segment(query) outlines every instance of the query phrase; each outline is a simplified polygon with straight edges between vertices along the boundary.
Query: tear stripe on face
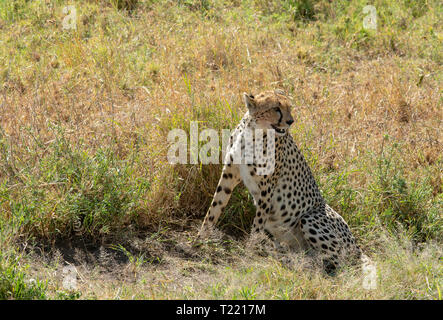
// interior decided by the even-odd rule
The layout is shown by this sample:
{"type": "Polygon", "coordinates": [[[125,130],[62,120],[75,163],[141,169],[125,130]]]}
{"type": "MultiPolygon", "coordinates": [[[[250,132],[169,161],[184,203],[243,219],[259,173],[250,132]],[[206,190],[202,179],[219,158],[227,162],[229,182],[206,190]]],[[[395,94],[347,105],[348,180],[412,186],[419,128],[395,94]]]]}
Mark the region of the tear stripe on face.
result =
{"type": "Polygon", "coordinates": [[[280,108],[278,106],[276,110],[280,115],[280,118],[279,119],[278,124],[279,126],[283,117],[283,115],[280,108]]]}

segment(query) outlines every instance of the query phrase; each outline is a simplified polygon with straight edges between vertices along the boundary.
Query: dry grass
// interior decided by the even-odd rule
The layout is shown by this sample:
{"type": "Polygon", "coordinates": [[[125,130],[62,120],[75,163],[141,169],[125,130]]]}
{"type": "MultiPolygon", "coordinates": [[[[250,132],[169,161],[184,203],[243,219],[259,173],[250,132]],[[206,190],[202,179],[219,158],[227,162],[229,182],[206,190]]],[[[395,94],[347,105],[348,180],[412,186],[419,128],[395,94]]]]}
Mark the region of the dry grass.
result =
{"type": "MultiPolygon", "coordinates": [[[[414,242],[436,241],[442,245],[442,108],[441,5],[436,1],[412,3],[383,0],[375,1],[379,19],[377,32],[362,30],[362,2],[309,1],[315,4],[301,15],[293,13],[288,1],[132,1],[129,13],[121,1],[75,1],[78,17],[76,30],[62,30],[64,4],[57,1],[0,2],[0,216],[3,243],[36,239],[45,243],[85,236],[92,241],[117,242],[130,226],[133,235],[166,227],[176,230],[190,230],[204,215],[219,177],[221,166],[170,166],[167,162],[167,132],[174,127],[189,130],[189,121],[198,120],[200,128],[233,128],[245,112],[239,96],[243,91],[255,93],[267,89],[282,88],[294,96],[295,120],[292,133],[311,165],[325,197],[347,220],[365,249],[379,258],[378,264],[390,275],[380,291],[356,296],[358,284],[347,284],[347,273],[336,280],[307,275],[255,258],[254,271],[245,276],[236,269],[226,273],[217,266],[211,266],[220,285],[235,278],[246,285],[260,278],[255,298],[435,298],[441,295],[441,269],[434,268],[442,252],[432,244],[431,255],[425,250],[413,258],[411,264],[394,275],[391,268],[404,262],[409,253],[396,260],[394,246],[384,260],[380,251],[386,243],[379,239],[380,224],[395,234],[398,222],[414,242]],[[126,209],[107,220],[97,212],[106,206],[107,196],[116,194],[113,185],[121,186],[118,205],[126,209]],[[424,287],[426,273],[419,267],[424,263],[431,266],[436,286],[424,287]],[[280,273],[266,284],[264,273],[280,273]],[[278,296],[275,286],[281,286],[287,296],[278,296]]],[[[219,226],[237,238],[246,235],[255,211],[245,190],[237,190],[219,226]]],[[[171,286],[153,287],[151,296],[140,293],[147,288],[136,282],[122,297],[131,298],[219,297],[204,290],[208,283],[194,284],[192,275],[188,283],[191,288],[173,291],[177,278],[171,274],[171,286]]],[[[100,298],[115,298],[112,286],[99,279],[94,294],[100,298]]],[[[224,290],[220,297],[240,297],[236,287],[224,290]]]]}
{"type": "Polygon", "coordinates": [[[35,278],[48,279],[47,286],[48,298],[119,299],[316,299],[441,299],[441,292],[443,269],[440,261],[442,250],[439,244],[428,244],[418,250],[411,248],[409,238],[395,239],[390,235],[384,234],[380,241],[384,247],[374,258],[376,272],[374,281],[375,287],[368,289],[363,288],[364,279],[360,271],[352,268],[342,270],[336,277],[327,277],[312,260],[302,254],[280,254],[267,247],[260,255],[243,242],[221,240],[217,242],[207,243],[197,249],[183,239],[183,235],[168,235],[168,240],[158,241],[148,237],[137,244],[144,249],[137,255],[128,254],[127,259],[116,259],[116,250],[101,247],[96,260],[86,264],[83,250],[78,250],[71,256],[71,260],[61,253],[52,251],[52,258],[45,258],[42,265],[42,255],[29,255],[30,277],[35,278]],[[75,268],[76,290],[68,290],[62,285],[65,279],[66,261],[75,268]],[[150,255],[155,252],[161,255],[153,259],[150,255]]]}

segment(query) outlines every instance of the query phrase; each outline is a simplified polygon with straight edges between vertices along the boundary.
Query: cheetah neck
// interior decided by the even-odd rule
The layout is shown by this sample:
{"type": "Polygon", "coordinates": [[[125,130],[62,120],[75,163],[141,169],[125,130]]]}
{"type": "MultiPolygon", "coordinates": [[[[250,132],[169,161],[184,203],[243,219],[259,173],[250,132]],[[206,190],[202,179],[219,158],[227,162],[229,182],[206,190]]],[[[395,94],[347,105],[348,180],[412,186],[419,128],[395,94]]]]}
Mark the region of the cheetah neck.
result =
{"type": "Polygon", "coordinates": [[[276,137],[276,174],[278,174],[278,179],[292,179],[295,188],[299,190],[300,194],[306,198],[315,198],[316,200],[312,205],[316,205],[319,203],[324,203],[324,200],[321,194],[312,172],[306,160],[301,151],[296,144],[293,138],[289,133],[281,137],[276,137]]]}

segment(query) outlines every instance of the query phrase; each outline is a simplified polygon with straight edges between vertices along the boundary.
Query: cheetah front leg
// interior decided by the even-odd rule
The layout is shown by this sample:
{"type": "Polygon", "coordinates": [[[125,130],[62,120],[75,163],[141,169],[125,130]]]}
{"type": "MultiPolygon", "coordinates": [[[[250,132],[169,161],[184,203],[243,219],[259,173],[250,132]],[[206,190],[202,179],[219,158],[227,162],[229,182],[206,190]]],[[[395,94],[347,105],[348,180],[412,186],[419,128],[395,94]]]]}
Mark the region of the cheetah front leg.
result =
{"type": "Polygon", "coordinates": [[[205,217],[198,236],[199,238],[203,238],[208,236],[213,229],[227,203],[228,203],[231,196],[232,192],[241,180],[240,174],[237,165],[229,163],[224,166],[224,167],[210,207],[205,217]]]}
{"type": "Polygon", "coordinates": [[[273,228],[273,222],[275,219],[273,215],[273,207],[271,203],[271,195],[264,190],[262,190],[260,194],[262,196],[255,202],[256,208],[256,215],[254,219],[251,231],[251,240],[260,239],[260,233],[262,233],[266,236],[271,240],[272,240],[277,250],[285,251],[284,250],[280,243],[283,240],[281,234],[283,233],[279,230],[283,228],[273,228]]]}

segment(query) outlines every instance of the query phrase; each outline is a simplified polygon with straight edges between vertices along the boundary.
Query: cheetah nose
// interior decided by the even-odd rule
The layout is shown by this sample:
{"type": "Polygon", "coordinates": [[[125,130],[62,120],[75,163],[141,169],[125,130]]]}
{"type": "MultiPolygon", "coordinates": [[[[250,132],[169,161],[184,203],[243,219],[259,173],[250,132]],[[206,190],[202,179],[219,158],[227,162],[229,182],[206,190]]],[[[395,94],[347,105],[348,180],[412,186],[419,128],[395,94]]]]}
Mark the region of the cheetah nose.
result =
{"type": "Polygon", "coordinates": [[[291,119],[291,120],[286,121],[287,124],[290,125],[295,121],[291,119]]]}

